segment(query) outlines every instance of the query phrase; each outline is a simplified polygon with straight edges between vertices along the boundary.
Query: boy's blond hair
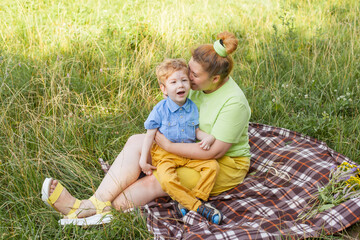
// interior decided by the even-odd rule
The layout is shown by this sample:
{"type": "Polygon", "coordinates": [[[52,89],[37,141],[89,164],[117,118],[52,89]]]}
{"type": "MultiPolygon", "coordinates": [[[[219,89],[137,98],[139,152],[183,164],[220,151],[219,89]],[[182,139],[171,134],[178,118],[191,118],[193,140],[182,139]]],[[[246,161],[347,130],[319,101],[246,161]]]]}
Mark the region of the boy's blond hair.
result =
{"type": "Polygon", "coordinates": [[[156,73],[159,84],[165,84],[165,81],[169,78],[167,77],[171,76],[174,72],[182,70],[187,74],[188,74],[188,68],[187,64],[185,60],[181,58],[177,58],[179,59],[166,59],[162,62],[156,67],[156,73]]]}

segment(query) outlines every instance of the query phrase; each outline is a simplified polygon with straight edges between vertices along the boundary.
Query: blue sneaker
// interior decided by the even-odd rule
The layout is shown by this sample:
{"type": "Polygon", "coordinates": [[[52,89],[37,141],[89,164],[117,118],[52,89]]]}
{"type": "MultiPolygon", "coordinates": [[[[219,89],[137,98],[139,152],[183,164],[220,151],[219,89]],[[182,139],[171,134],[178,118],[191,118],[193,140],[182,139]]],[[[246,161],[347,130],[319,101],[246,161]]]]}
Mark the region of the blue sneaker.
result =
{"type": "Polygon", "coordinates": [[[178,202],[176,201],[174,201],[174,206],[175,210],[179,217],[183,217],[190,211],[187,209],[178,202]]]}
{"type": "Polygon", "coordinates": [[[197,211],[200,215],[204,216],[207,220],[215,224],[220,224],[222,220],[223,216],[223,215],[219,210],[215,208],[212,204],[203,202],[198,208],[197,211]]]}

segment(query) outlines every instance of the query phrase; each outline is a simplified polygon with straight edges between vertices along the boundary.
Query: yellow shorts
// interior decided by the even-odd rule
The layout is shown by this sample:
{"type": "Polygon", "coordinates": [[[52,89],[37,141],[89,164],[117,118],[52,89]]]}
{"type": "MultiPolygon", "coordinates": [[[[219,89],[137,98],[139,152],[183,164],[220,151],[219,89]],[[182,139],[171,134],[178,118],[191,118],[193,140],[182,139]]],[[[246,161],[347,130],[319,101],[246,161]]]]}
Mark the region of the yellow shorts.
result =
{"type": "MultiPolygon", "coordinates": [[[[210,194],[212,196],[214,196],[231,189],[242,183],[249,170],[250,164],[250,157],[236,157],[224,156],[218,159],[217,159],[220,169],[220,170],[216,179],[215,184],[210,194]]],[[[200,178],[200,174],[195,170],[190,168],[184,167],[178,167],[177,172],[178,176],[182,185],[190,189],[194,188],[196,184],[200,178]]],[[[158,179],[156,170],[153,171],[154,176],[158,179]]],[[[166,151],[156,147],[155,151],[166,151]]]]}

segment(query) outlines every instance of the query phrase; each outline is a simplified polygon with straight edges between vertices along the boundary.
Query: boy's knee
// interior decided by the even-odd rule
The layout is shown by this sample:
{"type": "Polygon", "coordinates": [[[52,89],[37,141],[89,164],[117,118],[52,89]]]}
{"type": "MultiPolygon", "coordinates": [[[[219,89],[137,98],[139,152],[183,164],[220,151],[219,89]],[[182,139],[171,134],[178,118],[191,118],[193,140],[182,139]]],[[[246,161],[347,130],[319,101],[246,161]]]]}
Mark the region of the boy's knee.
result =
{"type": "Polygon", "coordinates": [[[164,180],[160,180],[160,185],[163,190],[164,188],[164,191],[168,191],[173,185],[174,187],[174,183],[173,179],[162,179],[164,180]]]}
{"type": "Polygon", "coordinates": [[[208,166],[209,164],[209,168],[214,171],[218,172],[220,169],[220,167],[217,160],[210,160],[208,166]]]}
{"type": "Polygon", "coordinates": [[[162,172],[158,170],[157,170],[160,186],[161,184],[162,189],[168,189],[169,186],[173,184],[174,180],[175,182],[177,177],[176,173],[174,174],[172,174],[168,172],[162,172]]]}
{"type": "Polygon", "coordinates": [[[158,177],[161,184],[164,182],[174,181],[177,176],[175,172],[175,174],[171,174],[167,172],[159,172],[158,170],[158,177]]]}

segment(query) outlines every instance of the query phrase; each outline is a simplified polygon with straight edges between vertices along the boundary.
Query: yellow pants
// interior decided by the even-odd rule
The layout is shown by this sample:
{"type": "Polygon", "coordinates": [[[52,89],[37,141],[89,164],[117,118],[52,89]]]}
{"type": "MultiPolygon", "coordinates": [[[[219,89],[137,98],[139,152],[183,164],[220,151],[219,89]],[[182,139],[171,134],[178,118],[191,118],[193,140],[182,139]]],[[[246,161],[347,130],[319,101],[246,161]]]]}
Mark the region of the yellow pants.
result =
{"type": "Polygon", "coordinates": [[[160,183],[163,190],[168,193],[170,197],[177,201],[185,207],[190,210],[196,211],[201,204],[200,199],[207,201],[210,193],[214,186],[218,171],[219,171],[219,166],[216,160],[195,160],[178,156],[168,152],[161,148],[157,145],[153,144],[151,152],[152,161],[152,165],[157,167],[157,172],[156,176],[160,183]],[[176,169],[180,167],[186,167],[195,170],[198,175],[200,175],[196,184],[190,189],[183,185],[178,177],[176,169]]]}
{"type": "MultiPolygon", "coordinates": [[[[236,157],[224,156],[218,159],[217,159],[220,169],[217,175],[214,187],[211,191],[210,196],[214,196],[218,195],[223,192],[227,191],[233,188],[242,183],[248,172],[250,165],[250,157],[236,157]]],[[[189,189],[193,189],[197,183],[200,178],[200,174],[196,170],[186,167],[180,167],[176,169],[177,175],[182,185],[189,189]]],[[[156,170],[152,172],[158,180],[157,172],[156,170]]]]}

